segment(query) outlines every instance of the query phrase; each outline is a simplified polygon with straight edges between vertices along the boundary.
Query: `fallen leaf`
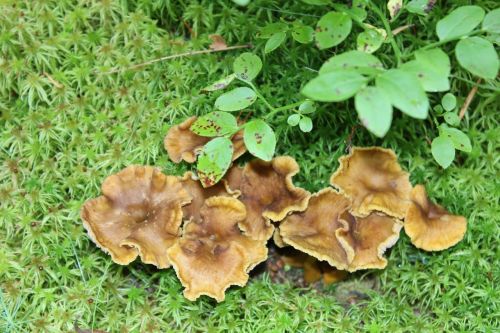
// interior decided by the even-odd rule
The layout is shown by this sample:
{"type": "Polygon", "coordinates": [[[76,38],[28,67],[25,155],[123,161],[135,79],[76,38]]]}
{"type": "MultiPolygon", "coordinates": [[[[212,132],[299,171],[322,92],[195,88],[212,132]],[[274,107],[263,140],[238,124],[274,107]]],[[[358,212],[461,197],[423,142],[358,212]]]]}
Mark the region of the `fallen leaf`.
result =
{"type": "Polygon", "coordinates": [[[227,48],[228,47],[224,39],[221,35],[215,34],[211,34],[213,35],[209,35],[209,37],[212,41],[211,45],[208,47],[212,50],[223,50],[227,48]]]}

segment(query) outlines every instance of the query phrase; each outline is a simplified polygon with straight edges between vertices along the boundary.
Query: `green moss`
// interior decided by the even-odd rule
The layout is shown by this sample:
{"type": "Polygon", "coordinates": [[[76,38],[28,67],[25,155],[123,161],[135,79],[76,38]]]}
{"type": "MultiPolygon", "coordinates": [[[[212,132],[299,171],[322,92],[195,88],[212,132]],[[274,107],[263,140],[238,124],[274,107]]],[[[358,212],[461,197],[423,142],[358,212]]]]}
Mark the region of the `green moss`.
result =
{"type": "MultiPolygon", "coordinates": [[[[68,332],[76,321],[83,328],[105,329],[114,332],[178,331],[307,332],[464,331],[493,332],[499,328],[500,281],[498,239],[499,230],[498,141],[498,96],[481,88],[461,126],[472,137],[473,151],[470,155],[460,153],[453,166],[444,171],[433,161],[426,138],[438,135],[432,118],[419,122],[398,113],[387,137],[379,140],[359,126],[352,137],[353,145],[381,145],[394,148],[415,183],[425,183],[431,196],[454,212],[468,216],[470,225],[464,241],[449,250],[430,254],[416,250],[405,235],[389,254],[390,264],[385,271],[354,274],[350,281],[374,280],[377,287],[369,292],[369,298],[346,308],[336,296],[336,286],[318,292],[311,288],[300,289],[288,284],[273,284],[265,274],[254,277],[246,288],[230,288],[224,303],[218,304],[205,297],[193,303],[183,299],[182,288],[172,270],[161,271],[136,262],[125,268],[114,263],[88,239],[79,219],[79,208],[86,199],[99,195],[99,186],[106,176],[134,163],[157,165],[172,174],[181,174],[189,166],[171,164],[161,144],[168,127],[189,115],[208,113],[218,94],[201,94],[200,88],[228,73],[238,51],[182,58],[116,74],[100,74],[116,66],[121,67],[166,55],[208,47],[210,33],[221,33],[230,44],[256,43],[256,52],[262,53],[263,41],[253,40],[258,26],[269,20],[300,18],[312,25],[318,18],[299,14],[321,15],[323,9],[289,1],[278,8],[268,1],[253,1],[247,13],[227,2],[149,1],[76,1],[45,0],[29,2],[5,1],[0,11],[0,246],[0,332],[68,332]],[[198,38],[189,38],[190,28],[198,38]]],[[[279,153],[294,156],[302,167],[297,182],[312,191],[324,187],[346,147],[346,141],[357,120],[352,103],[322,104],[313,118],[315,129],[308,135],[286,125],[287,113],[270,120],[279,135],[279,153]]],[[[288,43],[264,59],[265,68],[257,83],[273,105],[283,105],[298,101],[300,88],[331,52],[288,43]]],[[[404,23],[416,23],[418,35],[404,34],[397,39],[407,52],[419,47],[446,8],[438,8],[424,20],[412,16],[404,23]]],[[[465,80],[475,80],[454,66],[453,93],[463,100],[471,87],[465,80]]],[[[389,44],[377,53],[387,65],[395,65],[389,44]]],[[[340,47],[354,49],[353,37],[340,47]]],[[[494,1],[481,1],[486,8],[496,5],[494,1]]],[[[262,106],[256,106],[256,116],[266,111],[262,106]]],[[[437,105],[441,96],[433,94],[433,103],[437,105]]]]}

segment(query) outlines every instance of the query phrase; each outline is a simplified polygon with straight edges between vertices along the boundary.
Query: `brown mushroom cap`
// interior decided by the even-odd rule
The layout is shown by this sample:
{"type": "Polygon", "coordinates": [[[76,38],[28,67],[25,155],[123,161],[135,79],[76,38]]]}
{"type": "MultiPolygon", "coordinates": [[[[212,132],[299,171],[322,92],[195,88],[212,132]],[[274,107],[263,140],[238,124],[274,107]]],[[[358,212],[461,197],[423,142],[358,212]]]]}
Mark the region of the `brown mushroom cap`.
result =
{"type": "Polygon", "coordinates": [[[332,175],[330,180],[331,184],[337,188],[352,200],[352,213],[357,216],[366,216],[375,210],[383,212],[389,215],[402,219],[405,215],[409,202],[412,187],[409,181],[409,174],[403,171],[397,161],[397,157],[392,150],[378,147],[369,147],[365,148],[355,147],[350,154],[339,159],[340,165],[336,172],[332,175]]]}
{"type": "Polygon", "coordinates": [[[181,282],[185,287],[184,294],[187,299],[194,300],[203,294],[214,298],[219,302],[224,300],[226,289],[232,285],[244,286],[248,279],[248,272],[259,263],[267,259],[267,249],[265,242],[253,240],[240,231],[239,224],[246,219],[246,208],[239,200],[229,197],[211,197],[205,201],[204,205],[201,209],[201,221],[189,221],[185,226],[182,237],[168,251],[168,256],[181,282]]]}
{"type": "Polygon", "coordinates": [[[101,248],[112,256],[113,261],[119,264],[126,265],[133,261],[139,254],[143,262],[153,264],[160,268],[168,268],[170,264],[165,251],[173,244],[179,233],[182,220],[182,205],[190,202],[191,198],[176,177],[163,175],[158,169],[147,166],[130,166],[114,175],[109,176],[102,185],[102,196],[88,201],[82,206],[81,215],[84,226],[87,230],[91,239],[101,248]]]}
{"type": "Polygon", "coordinates": [[[463,239],[467,228],[467,221],[465,217],[450,214],[441,206],[429,201],[424,185],[416,185],[411,194],[411,202],[406,215],[404,226],[406,234],[410,237],[412,244],[421,249],[428,251],[438,251],[446,249],[456,244],[463,239]]]}
{"type": "Polygon", "coordinates": [[[247,217],[245,221],[239,225],[243,228],[250,237],[260,240],[267,240],[272,236],[274,228],[269,220],[280,221],[289,213],[293,211],[302,211],[306,209],[310,196],[309,192],[293,185],[292,178],[299,170],[299,166],[293,158],[286,156],[275,157],[272,161],[268,162],[260,160],[254,160],[250,162],[241,170],[234,170],[232,175],[231,172],[227,178],[229,189],[238,190],[242,193],[239,198],[245,205],[247,209],[247,217]]]}
{"type": "Polygon", "coordinates": [[[326,188],[315,194],[309,199],[309,206],[305,212],[293,214],[285,218],[281,223],[279,227],[280,235],[285,243],[318,259],[327,261],[330,265],[340,269],[346,269],[351,261],[342,243],[337,240],[336,233],[337,230],[347,228],[347,222],[341,219],[340,216],[350,208],[350,202],[347,198],[330,188],[326,188]]]}
{"type": "MultiPolygon", "coordinates": [[[[173,162],[178,163],[182,160],[188,163],[194,163],[203,146],[213,138],[200,136],[191,131],[190,128],[197,119],[197,116],[192,116],[181,123],[170,128],[164,140],[164,146],[170,158],[173,162]]],[[[246,149],[243,139],[243,131],[240,131],[233,135],[232,140],[234,152],[232,159],[233,161],[245,153],[246,149]]]]}
{"type": "Polygon", "coordinates": [[[351,260],[347,268],[350,272],[363,269],[381,269],[387,267],[387,259],[383,257],[384,252],[395,244],[399,238],[399,234],[402,227],[402,223],[396,219],[379,213],[372,213],[366,217],[358,218],[347,212],[340,217],[347,222],[349,228],[339,229],[336,232],[337,239],[341,242],[351,260]]]}

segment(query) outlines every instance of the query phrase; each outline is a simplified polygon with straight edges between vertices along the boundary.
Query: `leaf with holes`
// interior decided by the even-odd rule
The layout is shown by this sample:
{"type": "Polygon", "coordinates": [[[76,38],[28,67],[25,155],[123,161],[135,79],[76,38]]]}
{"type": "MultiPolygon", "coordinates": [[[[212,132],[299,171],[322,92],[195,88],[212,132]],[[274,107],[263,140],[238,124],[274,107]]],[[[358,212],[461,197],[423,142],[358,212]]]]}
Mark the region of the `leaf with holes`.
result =
{"type": "Polygon", "coordinates": [[[376,29],[368,29],[358,35],[357,40],[357,50],[371,54],[378,50],[381,46],[385,39],[385,36],[376,29]]]}
{"type": "Polygon", "coordinates": [[[319,49],[324,49],[332,47],[337,45],[341,43],[348,36],[351,31],[352,27],[352,21],[348,14],[344,13],[334,12],[330,12],[321,17],[319,21],[318,21],[315,33],[315,37],[316,43],[319,49]]]}
{"type": "Polygon", "coordinates": [[[469,153],[472,149],[471,141],[467,135],[461,131],[455,128],[449,127],[443,123],[439,128],[440,132],[440,136],[447,137],[452,141],[455,149],[469,153]]]}
{"type": "Polygon", "coordinates": [[[455,157],[455,149],[453,143],[451,139],[447,137],[439,136],[432,141],[431,148],[431,152],[434,158],[439,165],[445,169],[450,166],[453,161],[455,157]]]}
{"type": "Polygon", "coordinates": [[[330,72],[342,70],[351,70],[362,74],[371,75],[383,72],[383,66],[380,60],[373,55],[361,51],[354,50],[346,52],[334,56],[328,59],[321,67],[318,74],[324,74],[330,72]]]}
{"type": "Polygon", "coordinates": [[[440,40],[448,40],[455,39],[469,33],[480,24],[484,17],[485,13],[481,7],[477,6],[461,6],[456,9],[440,20],[438,22],[436,26],[436,32],[440,40]]]}
{"type": "Polygon", "coordinates": [[[217,81],[202,89],[202,91],[209,92],[224,89],[236,78],[235,74],[232,74],[228,76],[217,81]]]}
{"type": "Polygon", "coordinates": [[[460,122],[460,119],[458,115],[454,112],[448,112],[446,113],[445,113],[443,117],[444,117],[446,123],[452,126],[458,126],[460,122]]]}
{"type": "Polygon", "coordinates": [[[366,87],[358,92],[355,97],[355,107],[358,113],[359,118],[362,124],[372,133],[379,137],[383,137],[389,130],[392,120],[392,112],[393,112],[391,103],[387,96],[377,87],[366,87]]]}
{"type": "Polygon", "coordinates": [[[256,55],[249,52],[245,52],[235,59],[233,65],[233,69],[235,74],[239,79],[247,81],[251,81],[258,75],[262,68],[262,62],[260,58],[256,55]]]}
{"type": "Polygon", "coordinates": [[[231,114],[226,112],[215,111],[208,114],[204,116],[198,118],[191,126],[191,131],[201,136],[209,137],[222,136],[231,134],[235,133],[238,129],[237,121],[235,117],[231,114]]]}
{"type": "Polygon", "coordinates": [[[391,102],[391,104],[410,116],[419,119],[424,119],[428,116],[429,101],[425,92],[415,75],[404,71],[400,69],[391,69],[376,78],[376,86],[381,89],[391,102]]]}
{"type": "Polygon", "coordinates": [[[273,157],[276,145],[276,138],[273,130],[267,123],[260,119],[256,119],[249,122],[245,125],[244,132],[244,142],[246,147],[251,154],[261,159],[266,161],[270,161],[273,157]]]}
{"type": "Polygon", "coordinates": [[[215,185],[225,174],[231,164],[233,152],[233,146],[231,140],[225,137],[218,137],[208,142],[203,148],[197,160],[197,172],[203,187],[209,187],[215,185]]]}
{"type": "Polygon", "coordinates": [[[245,87],[240,87],[232,90],[228,92],[223,94],[216,99],[215,104],[215,108],[222,111],[236,111],[241,110],[253,104],[257,97],[255,92],[251,88],[245,87]]]}
{"type": "Polygon", "coordinates": [[[420,15],[427,15],[432,9],[435,3],[435,0],[410,0],[405,7],[409,12],[414,13],[420,15]]]}
{"type": "Polygon", "coordinates": [[[312,27],[298,23],[293,25],[292,31],[292,35],[293,39],[300,43],[305,44],[312,42],[314,37],[314,30],[312,27]]]}
{"type": "Polygon", "coordinates": [[[336,71],[320,75],[307,83],[302,90],[301,93],[312,100],[327,102],[334,102],[346,100],[354,95],[354,94],[369,80],[362,75],[358,73],[350,71],[336,71]]]}
{"type": "Polygon", "coordinates": [[[455,54],[458,61],[461,66],[473,74],[485,79],[490,79],[492,80],[496,78],[499,68],[499,60],[498,55],[492,43],[485,39],[478,37],[469,37],[459,41],[455,48],[455,54]]]}
{"type": "Polygon", "coordinates": [[[388,8],[391,19],[395,19],[393,18],[399,13],[403,6],[403,1],[401,0],[389,0],[387,3],[387,8],[388,8]]]}

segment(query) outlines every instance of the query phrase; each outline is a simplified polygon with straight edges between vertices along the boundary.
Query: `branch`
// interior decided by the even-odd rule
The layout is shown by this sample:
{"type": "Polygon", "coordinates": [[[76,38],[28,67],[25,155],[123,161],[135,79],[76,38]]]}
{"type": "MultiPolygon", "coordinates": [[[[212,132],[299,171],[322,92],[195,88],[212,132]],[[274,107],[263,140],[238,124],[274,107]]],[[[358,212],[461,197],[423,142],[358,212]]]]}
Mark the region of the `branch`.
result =
{"type": "Polygon", "coordinates": [[[475,95],[476,94],[478,89],[478,85],[481,83],[481,79],[478,79],[476,84],[471,90],[466,98],[466,99],[463,105],[460,110],[459,115],[459,119],[462,120],[475,95]]]}

